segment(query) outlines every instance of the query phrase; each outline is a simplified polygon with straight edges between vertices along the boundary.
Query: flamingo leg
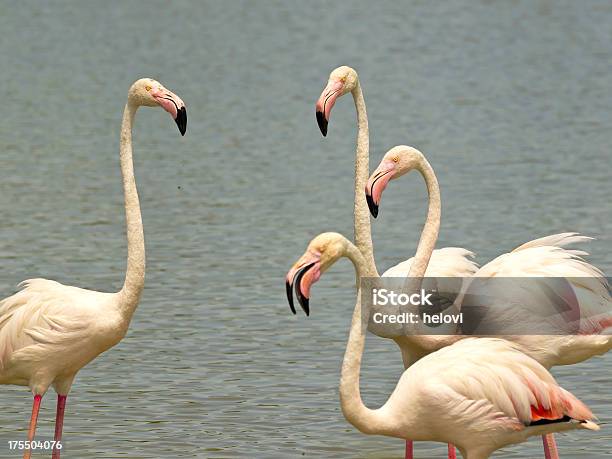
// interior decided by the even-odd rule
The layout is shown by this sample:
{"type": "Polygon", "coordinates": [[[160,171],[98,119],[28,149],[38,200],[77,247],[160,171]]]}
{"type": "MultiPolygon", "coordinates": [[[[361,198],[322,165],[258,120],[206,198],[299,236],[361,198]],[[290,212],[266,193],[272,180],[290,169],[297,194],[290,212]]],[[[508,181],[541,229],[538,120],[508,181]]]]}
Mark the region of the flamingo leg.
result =
{"type": "Polygon", "coordinates": [[[553,434],[542,435],[543,445],[546,459],[559,459],[557,447],[554,436],[553,434]]]}
{"type": "Polygon", "coordinates": [[[456,450],[453,444],[448,444],[448,459],[457,459],[456,450]]]}
{"type": "MultiPolygon", "coordinates": [[[[37,422],[40,407],[42,399],[42,395],[36,394],[34,398],[31,417],[28,434],[28,441],[32,442],[34,438],[37,422]]],[[[28,449],[24,451],[23,459],[30,459],[31,455],[31,451],[32,450],[28,449]]]]}
{"type": "Polygon", "coordinates": [[[409,440],[406,440],[405,445],[405,459],[412,459],[414,458],[413,453],[413,441],[409,440]]]}
{"type": "Polygon", "coordinates": [[[67,395],[59,395],[58,393],[57,406],[55,432],[54,439],[56,443],[52,453],[52,459],[60,459],[60,448],[57,448],[57,445],[61,443],[64,415],[67,395]]]}

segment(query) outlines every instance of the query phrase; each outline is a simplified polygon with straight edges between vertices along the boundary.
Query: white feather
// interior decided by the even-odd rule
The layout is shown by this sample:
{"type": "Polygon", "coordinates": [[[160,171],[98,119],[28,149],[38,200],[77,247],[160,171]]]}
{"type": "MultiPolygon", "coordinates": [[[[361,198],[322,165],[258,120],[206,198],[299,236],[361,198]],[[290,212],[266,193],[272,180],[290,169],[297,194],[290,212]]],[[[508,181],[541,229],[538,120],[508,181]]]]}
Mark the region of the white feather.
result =
{"type": "MultiPolygon", "coordinates": [[[[434,250],[433,252],[425,274],[426,277],[471,277],[478,269],[478,265],[473,261],[474,253],[464,248],[450,247],[434,250]]],[[[383,273],[382,277],[407,277],[415,257],[413,257],[390,268],[383,273]]]]}

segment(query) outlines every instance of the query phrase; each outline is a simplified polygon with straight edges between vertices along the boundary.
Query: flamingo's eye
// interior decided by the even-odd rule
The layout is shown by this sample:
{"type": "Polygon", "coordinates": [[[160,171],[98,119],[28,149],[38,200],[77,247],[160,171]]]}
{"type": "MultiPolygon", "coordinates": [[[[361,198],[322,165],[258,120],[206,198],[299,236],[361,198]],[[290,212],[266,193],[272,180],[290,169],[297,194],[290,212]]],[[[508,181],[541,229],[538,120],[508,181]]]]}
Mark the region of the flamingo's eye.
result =
{"type": "Polygon", "coordinates": [[[151,91],[152,87],[150,85],[146,85],[145,87],[146,91],[149,91],[147,92],[151,91]]]}
{"type": "Polygon", "coordinates": [[[348,77],[344,76],[340,78],[340,81],[343,83],[345,83],[347,79],[347,78],[348,77]]]}
{"type": "Polygon", "coordinates": [[[398,163],[399,162],[399,158],[398,156],[394,156],[392,159],[392,160],[394,163],[398,163]]]}

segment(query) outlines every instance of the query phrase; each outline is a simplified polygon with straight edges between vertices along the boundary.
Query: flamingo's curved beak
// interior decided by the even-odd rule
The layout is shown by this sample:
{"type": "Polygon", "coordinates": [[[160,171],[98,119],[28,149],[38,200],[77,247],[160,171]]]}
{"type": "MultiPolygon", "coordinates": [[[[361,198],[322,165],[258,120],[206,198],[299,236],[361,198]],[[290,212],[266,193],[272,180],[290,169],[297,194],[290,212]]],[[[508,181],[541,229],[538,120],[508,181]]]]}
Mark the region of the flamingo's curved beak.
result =
{"type": "Polygon", "coordinates": [[[286,291],[287,297],[291,311],[296,314],[293,298],[293,291],[295,285],[295,293],[299,303],[308,317],[310,312],[309,308],[310,288],[320,277],[321,273],[320,268],[320,256],[307,252],[289,271],[286,277],[286,291]]]}
{"type": "Polygon", "coordinates": [[[179,96],[164,88],[158,88],[151,92],[151,94],[161,107],[169,113],[175,121],[182,136],[185,135],[187,124],[187,116],[185,104],[179,96]]]}
{"type": "Polygon", "coordinates": [[[378,214],[380,201],[384,190],[394,174],[395,168],[395,163],[390,160],[383,160],[376,170],[373,172],[368,181],[365,188],[366,198],[371,215],[376,218],[378,214]]]}
{"type": "Polygon", "coordinates": [[[316,104],[316,116],[318,125],[323,136],[327,135],[328,124],[332,107],[333,107],[337,99],[341,95],[345,82],[341,80],[334,79],[330,79],[327,85],[321,94],[321,95],[316,104]]]}

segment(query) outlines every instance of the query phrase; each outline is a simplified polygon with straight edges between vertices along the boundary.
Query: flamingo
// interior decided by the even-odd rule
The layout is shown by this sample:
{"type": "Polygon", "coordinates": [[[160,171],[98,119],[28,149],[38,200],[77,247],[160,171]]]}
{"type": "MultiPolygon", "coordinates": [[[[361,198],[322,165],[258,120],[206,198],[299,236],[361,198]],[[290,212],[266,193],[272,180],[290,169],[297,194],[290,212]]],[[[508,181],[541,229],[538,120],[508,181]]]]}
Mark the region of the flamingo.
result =
{"type": "MultiPolygon", "coordinates": [[[[185,104],[178,96],[153,79],[145,78],[138,80],[130,87],[122,121],[120,143],[120,161],[124,192],[128,250],[126,275],[122,289],[115,293],[98,292],[65,285],[46,279],[29,279],[19,285],[23,288],[13,295],[0,301],[0,384],[28,385],[34,397],[28,436],[30,442],[34,439],[41,399],[51,385],[57,393],[57,407],[53,459],[59,459],[64,415],[68,393],[79,370],[99,355],[120,342],[126,333],[144,287],[145,269],[145,251],[143,227],[132,161],[132,127],[135,114],[140,106],[160,107],[169,112],[176,123],[181,134],[185,135],[187,120],[185,104]]],[[[23,458],[29,459],[32,453],[26,449],[23,458]]]]}
{"type": "MultiPolygon", "coordinates": [[[[366,407],[361,398],[359,384],[361,360],[365,343],[365,332],[368,314],[361,308],[361,295],[359,290],[341,371],[340,396],[342,411],[346,419],[361,432],[414,440],[437,441],[457,445],[465,459],[486,459],[497,449],[524,441],[531,436],[577,429],[599,430],[590,410],[574,396],[559,386],[547,370],[534,359],[523,353],[518,345],[505,340],[494,338],[466,338],[424,357],[404,371],[394,391],[382,407],[373,410],[366,407]]],[[[364,277],[367,270],[367,262],[359,249],[339,233],[323,233],[312,240],[303,256],[289,270],[286,279],[295,290],[299,302],[310,297],[310,288],[330,266],[342,257],[347,257],[354,265],[359,278],[364,277]]]]}
{"type": "MultiPolygon", "coordinates": [[[[331,111],[338,98],[351,92],[355,105],[357,117],[357,137],[355,157],[354,220],[354,231],[355,243],[364,255],[368,268],[368,277],[379,277],[373,254],[373,247],[368,207],[370,207],[363,194],[369,172],[369,132],[366,106],[358,74],[352,67],[340,66],[331,72],[328,82],[316,104],[316,117],[318,125],[323,136],[327,135],[331,111]]],[[[465,248],[447,247],[433,251],[424,275],[428,277],[465,277],[473,275],[478,267],[471,259],[475,255],[465,248]]],[[[411,258],[392,267],[383,273],[383,277],[402,277],[407,275],[414,260],[411,258]]],[[[414,350],[408,342],[395,340],[401,351],[405,368],[415,359],[414,350]]],[[[405,459],[413,459],[413,444],[407,440],[405,459]]],[[[292,297],[287,289],[290,306],[295,315],[292,297]]],[[[454,450],[449,447],[449,459],[455,458],[454,450]]]]}
{"type": "MultiPolygon", "coordinates": [[[[581,258],[586,252],[564,248],[570,244],[588,241],[590,238],[574,233],[561,233],[533,240],[518,247],[511,252],[500,256],[480,268],[472,277],[562,277],[567,278],[579,302],[579,308],[586,320],[581,325],[580,334],[547,336],[535,335],[511,337],[520,345],[522,350],[548,369],[553,366],[574,364],[607,352],[612,348],[612,336],[605,334],[605,330],[612,325],[612,302],[604,274],[581,258]]],[[[409,277],[420,277],[437,238],[440,222],[440,200],[439,187],[432,168],[421,152],[409,146],[397,146],[388,151],[369,179],[366,188],[367,200],[371,209],[377,214],[383,192],[390,181],[416,169],[424,176],[430,196],[430,202],[427,220],[409,277]]],[[[453,343],[459,337],[428,337],[406,336],[402,338],[422,348],[422,355],[453,343]]],[[[559,457],[553,435],[543,438],[546,459],[559,457]]],[[[469,280],[463,286],[457,301],[458,307],[470,286],[469,280]]]]}

